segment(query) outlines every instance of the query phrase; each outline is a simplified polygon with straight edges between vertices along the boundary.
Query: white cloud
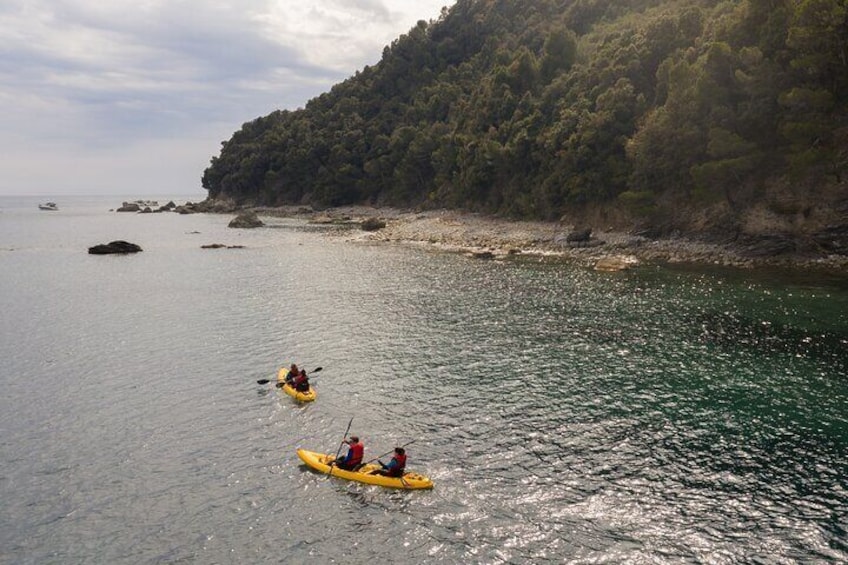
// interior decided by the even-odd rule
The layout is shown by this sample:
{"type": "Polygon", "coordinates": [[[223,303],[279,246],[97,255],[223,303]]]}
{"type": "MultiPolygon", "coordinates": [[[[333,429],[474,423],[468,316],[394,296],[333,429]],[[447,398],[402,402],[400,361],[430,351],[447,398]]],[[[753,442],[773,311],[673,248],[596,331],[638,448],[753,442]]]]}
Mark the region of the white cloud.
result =
{"type": "MultiPolygon", "coordinates": [[[[381,2],[349,2],[328,0],[320,3],[307,3],[288,0],[278,0],[270,4],[268,12],[255,16],[262,23],[264,36],[299,51],[305,60],[315,65],[340,71],[347,71],[378,54],[385,43],[380,31],[392,26],[393,16],[381,2]]],[[[396,35],[405,30],[398,29],[396,35]]]]}
{"type": "Polygon", "coordinates": [[[72,192],[100,191],[126,183],[168,185],[165,191],[186,186],[195,192],[204,168],[220,146],[241,124],[279,108],[295,109],[368,64],[376,64],[385,45],[406,32],[420,19],[435,19],[448,0],[320,0],[308,3],[282,0],[6,0],[0,9],[0,103],[5,110],[0,114],[0,194],[42,193],[45,186],[72,192]],[[167,166],[155,161],[166,158],[167,166]]]}

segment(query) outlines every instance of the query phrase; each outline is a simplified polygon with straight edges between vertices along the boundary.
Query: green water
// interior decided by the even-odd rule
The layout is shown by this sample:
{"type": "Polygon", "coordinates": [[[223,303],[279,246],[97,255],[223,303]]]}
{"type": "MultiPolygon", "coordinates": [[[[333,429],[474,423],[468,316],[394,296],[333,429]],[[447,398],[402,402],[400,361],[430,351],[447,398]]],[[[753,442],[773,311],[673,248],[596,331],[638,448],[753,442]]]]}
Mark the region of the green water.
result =
{"type": "Polygon", "coordinates": [[[578,265],[522,257],[498,263],[403,246],[354,244],[333,239],[303,222],[270,218],[263,230],[229,230],[227,216],[110,215],[114,202],[60,202],[60,212],[40,213],[34,202],[0,205],[0,467],[0,563],[281,563],[318,562],[499,563],[842,563],[848,558],[848,281],[837,276],[647,266],[620,273],[598,273],[578,265]],[[319,476],[299,463],[296,448],[335,452],[350,418],[370,458],[408,441],[409,466],[434,480],[431,492],[397,492],[319,476]],[[306,368],[325,367],[313,381],[319,400],[300,407],[273,387],[256,384],[293,360],[306,368]],[[86,247],[115,239],[139,243],[145,251],[132,257],[89,257],[86,247]],[[244,249],[200,250],[208,243],[239,244],[244,249]]]}

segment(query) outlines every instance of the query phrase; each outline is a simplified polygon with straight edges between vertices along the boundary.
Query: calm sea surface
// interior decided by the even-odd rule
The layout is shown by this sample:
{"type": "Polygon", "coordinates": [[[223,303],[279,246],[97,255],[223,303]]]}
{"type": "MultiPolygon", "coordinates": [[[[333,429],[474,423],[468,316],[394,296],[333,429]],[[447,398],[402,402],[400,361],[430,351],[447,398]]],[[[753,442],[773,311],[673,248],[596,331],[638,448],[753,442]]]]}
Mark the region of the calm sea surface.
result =
{"type": "Polygon", "coordinates": [[[266,229],[228,229],[229,215],[115,214],[122,197],[56,198],[59,212],[38,211],[38,199],[1,197],[0,213],[0,564],[281,563],[844,563],[848,558],[848,280],[813,276],[646,267],[612,275],[554,261],[487,262],[412,247],[358,244],[331,239],[302,221],[268,218],[266,229]],[[409,467],[434,479],[430,492],[399,492],[328,478],[306,469],[295,455],[297,447],[335,453],[349,420],[372,458],[408,441],[409,467]],[[272,386],[256,384],[290,362],[324,369],[313,378],[319,400],[301,407],[272,386]],[[140,244],[144,252],[129,256],[91,256],[86,248],[118,239],[140,244]],[[210,243],[246,246],[242,249],[200,249],[210,243]]]}

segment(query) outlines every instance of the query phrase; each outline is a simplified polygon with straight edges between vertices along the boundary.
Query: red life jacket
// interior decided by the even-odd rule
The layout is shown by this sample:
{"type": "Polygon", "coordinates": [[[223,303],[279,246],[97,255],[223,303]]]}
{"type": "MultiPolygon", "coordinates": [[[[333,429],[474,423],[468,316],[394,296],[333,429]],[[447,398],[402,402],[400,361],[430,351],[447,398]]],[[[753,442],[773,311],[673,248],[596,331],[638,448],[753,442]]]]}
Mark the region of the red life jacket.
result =
{"type": "Polygon", "coordinates": [[[401,455],[396,453],[392,459],[396,462],[396,466],[391,470],[391,476],[402,476],[404,472],[406,461],[407,458],[405,454],[401,455]]]}
{"type": "Polygon", "coordinates": [[[349,445],[349,451],[350,457],[348,463],[350,465],[358,465],[362,461],[364,454],[364,447],[362,443],[358,442],[349,445]]]}

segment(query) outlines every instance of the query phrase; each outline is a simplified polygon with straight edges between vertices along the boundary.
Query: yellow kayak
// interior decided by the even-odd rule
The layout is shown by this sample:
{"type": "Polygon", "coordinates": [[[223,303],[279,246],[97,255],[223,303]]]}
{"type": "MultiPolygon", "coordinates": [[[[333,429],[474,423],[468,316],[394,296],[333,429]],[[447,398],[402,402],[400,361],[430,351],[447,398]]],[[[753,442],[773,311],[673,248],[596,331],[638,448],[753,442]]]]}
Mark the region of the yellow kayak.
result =
{"type": "Polygon", "coordinates": [[[340,478],[378,486],[402,489],[428,489],[433,488],[433,483],[429,478],[416,473],[406,472],[403,477],[388,477],[372,473],[382,468],[376,464],[367,464],[357,471],[347,471],[328,464],[335,459],[335,455],[323,454],[302,449],[298,449],[297,454],[304,463],[311,468],[325,474],[340,478]]]}
{"type": "Polygon", "coordinates": [[[286,378],[289,372],[289,368],[284,367],[279,370],[277,377],[278,385],[280,385],[283,391],[294,398],[299,402],[310,402],[316,400],[317,395],[313,386],[308,391],[304,392],[297,391],[294,387],[286,383],[286,378]]]}

